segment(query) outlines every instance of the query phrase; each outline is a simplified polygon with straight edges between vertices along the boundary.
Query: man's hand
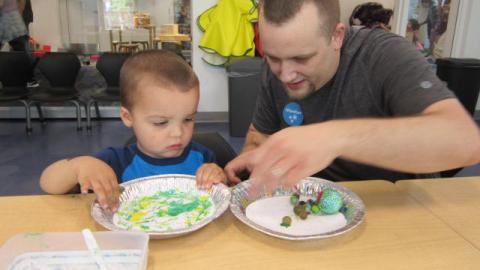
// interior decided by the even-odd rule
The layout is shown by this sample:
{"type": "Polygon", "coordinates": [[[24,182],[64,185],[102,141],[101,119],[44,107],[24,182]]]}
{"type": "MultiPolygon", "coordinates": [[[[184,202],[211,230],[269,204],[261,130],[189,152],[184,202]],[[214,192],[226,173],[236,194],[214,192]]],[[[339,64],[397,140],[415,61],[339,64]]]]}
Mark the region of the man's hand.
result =
{"type": "Polygon", "coordinates": [[[263,144],[257,149],[252,151],[248,167],[252,168],[250,178],[252,181],[252,185],[268,190],[272,190],[278,186],[289,188],[295,185],[298,181],[315,173],[327,167],[338,155],[337,146],[333,140],[329,140],[327,130],[324,130],[322,124],[317,124],[300,127],[292,127],[284,129],[274,134],[263,144]]]}
{"type": "Polygon", "coordinates": [[[231,161],[225,166],[225,172],[230,183],[235,184],[237,184],[241,182],[241,180],[239,176],[242,172],[246,171],[251,172],[250,168],[252,164],[250,163],[254,150],[250,150],[252,151],[245,152],[241,154],[231,161]]]}

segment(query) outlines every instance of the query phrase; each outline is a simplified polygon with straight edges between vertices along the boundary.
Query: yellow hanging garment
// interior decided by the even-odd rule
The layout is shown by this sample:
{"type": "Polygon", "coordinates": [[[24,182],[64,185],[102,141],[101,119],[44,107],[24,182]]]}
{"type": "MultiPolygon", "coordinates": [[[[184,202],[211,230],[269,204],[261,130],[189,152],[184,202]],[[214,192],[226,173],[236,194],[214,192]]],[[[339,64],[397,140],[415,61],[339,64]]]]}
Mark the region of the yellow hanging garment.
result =
{"type": "Polygon", "coordinates": [[[197,23],[204,34],[198,46],[205,51],[201,58],[208,63],[214,65],[224,65],[229,62],[231,57],[249,56],[253,57],[255,53],[255,45],[254,41],[255,33],[252,22],[258,21],[258,9],[257,11],[255,0],[219,0],[218,4],[210,8],[201,14],[197,19],[197,23]]]}

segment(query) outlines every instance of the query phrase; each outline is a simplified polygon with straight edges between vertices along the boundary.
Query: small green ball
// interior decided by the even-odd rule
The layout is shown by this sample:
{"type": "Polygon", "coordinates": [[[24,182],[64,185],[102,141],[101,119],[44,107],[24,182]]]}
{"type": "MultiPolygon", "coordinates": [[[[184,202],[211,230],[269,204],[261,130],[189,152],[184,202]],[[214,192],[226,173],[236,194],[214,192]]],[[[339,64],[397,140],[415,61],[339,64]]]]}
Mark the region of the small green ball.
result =
{"type": "Polygon", "coordinates": [[[295,214],[295,215],[299,216],[301,212],[305,211],[304,210],[304,208],[300,205],[296,205],[293,210],[295,214]]]}
{"type": "Polygon", "coordinates": [[[282,219],[282,223],[279,225],[286,227],[287,229],[290,225],[291,227],[292,220],[290,216],[284,216],[282,219]]]}
{"type": "Polygon", "coordinates": [[[311,212],[314,214],[316,214],[320,212],[320,207],[317,205],[313,205],[311,208],[311,212]]]}
{"type": "Polygon", "coordinates": [[[299,199],[299,195],[297,194],[292,194],[290,198],[290,201],[292,205],[296,205],[299,199]]]}

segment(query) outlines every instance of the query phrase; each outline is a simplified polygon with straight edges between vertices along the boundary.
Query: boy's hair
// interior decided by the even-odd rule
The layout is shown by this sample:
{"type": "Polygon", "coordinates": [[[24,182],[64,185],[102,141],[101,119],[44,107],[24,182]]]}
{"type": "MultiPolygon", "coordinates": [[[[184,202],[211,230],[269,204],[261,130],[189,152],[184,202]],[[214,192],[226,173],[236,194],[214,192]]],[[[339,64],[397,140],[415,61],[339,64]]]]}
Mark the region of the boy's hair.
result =
{"type": "Polygon", "coordinates": [[[299,11],[305,2],[312,2],[316,5],[321,22],[321,28],[326,37],[331,37],[335,29],[335,27],[340,21],[340,13],[339,0],[260,0],[260,9],[262,10],[264,18],[269,22],[280,25],[293,18],[299,11]]]}
{"type": "Polygon", "coordinates": [[[134,54],[127,59],[123,65],[120,72],[120,93],[122,106],[131,109],[133,105],[138,89],[142,81],[147,81],[162,86],[162,88],[185,92],[198,87],[199,83],[197,76],[189,65],[179,56],[172,52],[165,50],[147,50],[134,54]]]}

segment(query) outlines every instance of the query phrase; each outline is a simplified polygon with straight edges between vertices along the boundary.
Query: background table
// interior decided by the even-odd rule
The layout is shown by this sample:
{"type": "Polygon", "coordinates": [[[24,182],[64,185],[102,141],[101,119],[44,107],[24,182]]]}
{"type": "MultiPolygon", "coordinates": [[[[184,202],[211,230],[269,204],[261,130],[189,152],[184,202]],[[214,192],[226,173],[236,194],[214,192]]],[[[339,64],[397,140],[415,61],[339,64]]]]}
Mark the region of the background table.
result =
{"type": "Polygon", "coordinates": [[[435,215],[468,241],[480,249],[480,177],[463,177],[461,178],[414,180],[397,181],[396,185],[409,194],[435,215]]]}
{"type": "MultiPolygon", "coordinates": [[[[151,240],[149,244],[149,269],[310,269],[314,268],[329,269],[456,269],[478,269],[480,262],[480,251],[404,192],[400,191],[394,184],[384,181],[360,181],[340,183],[355,192],[362,198],[367,208],[366,218],[363,224],[349,233],[333,239],[296,242],[277,239],[258,232],[240,222],[228,211],[218,219],[197,232],[181,237],[162,240],[151,240]]],[[[38,196],[0,197],[0,212],[2,216],[2,224],[0,228],[0,245],[17,233],[49,231],[78,231],[87,227],[93,230],[103,230],[90,216],[90,205],[94,197],[90,195],[75,195],[53,196],[38,196]]]]}

